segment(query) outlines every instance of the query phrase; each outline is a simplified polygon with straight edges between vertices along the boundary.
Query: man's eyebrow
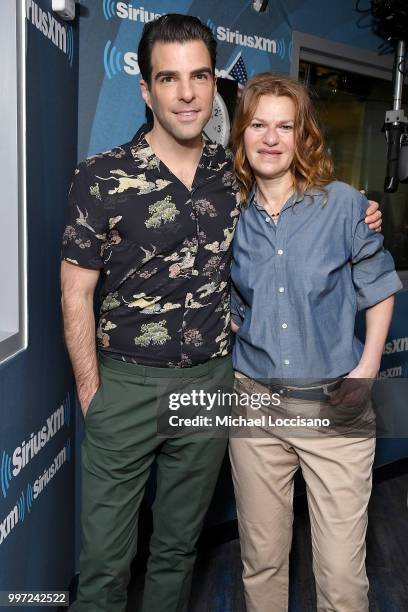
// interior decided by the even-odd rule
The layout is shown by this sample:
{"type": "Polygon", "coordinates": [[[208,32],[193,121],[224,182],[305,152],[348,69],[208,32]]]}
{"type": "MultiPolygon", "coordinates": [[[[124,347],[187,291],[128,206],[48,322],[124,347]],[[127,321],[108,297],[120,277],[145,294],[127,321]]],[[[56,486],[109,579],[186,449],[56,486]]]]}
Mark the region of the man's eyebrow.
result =
{"type": "Polygon", "coordinates": [[[179,73],[176,71],[172,71],[164,70],[166,71],[161,71],[156,74],[155,76],[155,80],[156,80],[162,77],[175,76],[179,73]]]}
{"type": "Polygon", "coordinates": [[[196,76],[194,75],[206,73],[212,75],[213,74],[212,69],[207,66],[203,66],[205,67],[199,68],[191,72],[191,75],[196,76]]]}
{"type": "MultiPolygon", "coordinates": [[[[159,71],[155,76],[155,80],[157,80],[164,77],[175,77],[179,75],[179,71],[175,71],[163,70],[164,71],[159,71]]],[[[212,76],[213,72],[212,71],[208,66],[206,66],[193,70],[189,75],[196,76],[197,74],[201,74],[206,73],[212,76]]]]}

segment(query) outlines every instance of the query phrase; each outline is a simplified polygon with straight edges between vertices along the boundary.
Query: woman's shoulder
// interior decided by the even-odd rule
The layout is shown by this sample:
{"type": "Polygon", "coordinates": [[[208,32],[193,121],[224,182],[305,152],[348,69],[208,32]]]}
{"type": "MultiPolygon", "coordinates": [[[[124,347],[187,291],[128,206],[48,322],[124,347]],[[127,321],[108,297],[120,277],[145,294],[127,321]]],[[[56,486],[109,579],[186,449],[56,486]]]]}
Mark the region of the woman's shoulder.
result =
{"type": "Polygon", "coordinates": [[[335,180],[324,187],[326,197],[324,199],[329,208],[333,211],[337,211],[338,214],[343,217],[344,215],[348,218],[354,218],[355,215],[360,216],[362,215],[368,204],[366,196],[351,185],[341,181],[335,180]]]}
{"type": "Polygon", "coordinates": [[[318,204],[321,212],[322,218],[330,217],[337,222],[344,222],[353,226],[362,218],[364,218],[368,203],[366,196],[361,193],[351,185],[341,181],[335,180],[315,190],[313,195],[317,196],[313,201],[318,204]]]}
{"type": "Polygon", "coordinates": [[[362,194],[355,188],[351,185],[342,181],[334,180],[326,185],[324,188],[331,197],[338,198],[348,198],[354,200],[362,200],[362,194]]]}

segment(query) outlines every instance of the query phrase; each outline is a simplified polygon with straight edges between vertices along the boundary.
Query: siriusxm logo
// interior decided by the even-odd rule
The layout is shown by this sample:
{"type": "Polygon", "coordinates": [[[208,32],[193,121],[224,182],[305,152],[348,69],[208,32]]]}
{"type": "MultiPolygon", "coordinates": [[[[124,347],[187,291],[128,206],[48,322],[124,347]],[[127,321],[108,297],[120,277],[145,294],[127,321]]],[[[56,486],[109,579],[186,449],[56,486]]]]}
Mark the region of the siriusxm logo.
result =
{"type": "Polygon", "coordinates": [[[108,20],[116,16],[122,19],[128,19],[134,21],[138,21],[142,23],[146,23],[159,17],[163,14],[150,11],[148,11],[142,6],[136,8],[130,3],[122,2],[118,2],[114,0],[103,0],[103,4],[102,7],[105,19],[108,20]]]}
{"type": "Polygon", "coordinates": [[[109,39],[105,46],[103,59],[104,63],[105,73],[108,79],[111,79],[122,71],[132,76],[139,74],[140,72],[137,60],[137,53],[131,51],[123,53],[116,48],[109,39]]]}
{"type": "Polygon", "coordinates": [[[222,26],[216,26],[211,20],[207,20],[207,26],[210,28],[217,40],[231,44],[238,45],[263,51],[278,55],[282,60],[285,58],[287,50],[290,59],[291,51],[291,43],[287,46],[285,39],[271,39],[255,35],[249,35],[241,33],[239,30],[230,30],[230,28],[222,26]]]}
{"type": "Polygon", "coordinates": [[[54,458],[50,466],[44,470],[43,474],[36,479],[33,485],[28,482],[25,495],[23,490],[14,507],[0,524],[0,546],[15,527],[25,520],[26,510],[30,513],[34,502],[61,468],[66,461],[70,461],[71,455],[71,445],[69,437],[62,449],[54,458]]]}
{"type": "Polygon", "coordinates": [[[74,44],[74,39],[72,26],[63,25],[58,21],[55,18],[50,12],[45,10],[38,6],[34,0],[26,0],[26,18],[55,46],[66,55],[70,66],[73,66],[74,44]]]}
{"type": "Polygon", "coordinates": [[[17,502],[14,507],[10,512],[0,524],[0,546],[11,532],[15,528],[19,522],[23,522],[25,517],[25,499],[24,492],[22,492],[17,502]]]}
{"type": "Polygon", "coordinates": [[[68,438],[65,445],[54,459],[51,465],[44,470],[43,474],[36,479],[33,485],[29,485],[30,493],[30,497],[27,496],[27,501],[29,512],[31,509],[31,505],[43,491],[65,462],[70,461],[71,455],[70,439],[68,438]]]}
{"type": "Polygon", "coordinates": [[[68,394],[62,405],[50,415],[45,424],[37,433],[32,432],[29,439],[23,441],[20,445],[16,447],[11,456],[4,450],[2,456],[0,470],[1,487],[4,499],[6,497],[12,478],[17,476],[21,471],[40,451],[59,430],[65,425],[69,426],[71,409],[70,402],[70,396],[68,394]]]}
{"type": "Polygon", "coordinates": [[[386,343],[385,346],[384,352],[383,354],[387,355],[402,352],[408,351],[408,337],[401,337],[403,338],[398,338],[386,343]]]}
{"type": "Polygon", "coordinates": [[[381,378],[385,378],[402,377],[402,366],[395,366],[379,372],[378,377],[381,378]]]}

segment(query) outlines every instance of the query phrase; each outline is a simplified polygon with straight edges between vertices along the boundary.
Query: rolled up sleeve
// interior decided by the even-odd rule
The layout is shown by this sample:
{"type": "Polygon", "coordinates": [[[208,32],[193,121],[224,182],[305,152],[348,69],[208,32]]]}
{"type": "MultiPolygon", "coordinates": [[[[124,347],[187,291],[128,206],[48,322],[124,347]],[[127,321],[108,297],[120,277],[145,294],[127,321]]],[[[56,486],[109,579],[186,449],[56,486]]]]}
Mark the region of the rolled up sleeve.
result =
{"type": "Polygon", "coordinates": [[[352,259],[352,278],[356,293],[358,310],[367,309],[397,292],[403,286],[396,272],[392,256],[383,246],[383,236],[369,229],[364,221],[368,202],[366,197],[360,194],[355,199],[353,206],[352,259]]]}

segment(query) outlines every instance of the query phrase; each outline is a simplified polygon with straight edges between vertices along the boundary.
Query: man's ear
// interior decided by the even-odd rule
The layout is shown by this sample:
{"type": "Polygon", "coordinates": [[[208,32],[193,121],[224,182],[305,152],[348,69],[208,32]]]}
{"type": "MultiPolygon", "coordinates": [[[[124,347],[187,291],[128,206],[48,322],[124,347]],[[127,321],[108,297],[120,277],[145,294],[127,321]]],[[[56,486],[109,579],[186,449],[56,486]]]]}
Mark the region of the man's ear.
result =
{"type": "Polygon", "coordinates": [[[141,81],[140,79],[140,86],[141,94],[147,106],[151,109],[150,96],[149,86],[148,85],[146,81],[142,79],[141,81]]]}

